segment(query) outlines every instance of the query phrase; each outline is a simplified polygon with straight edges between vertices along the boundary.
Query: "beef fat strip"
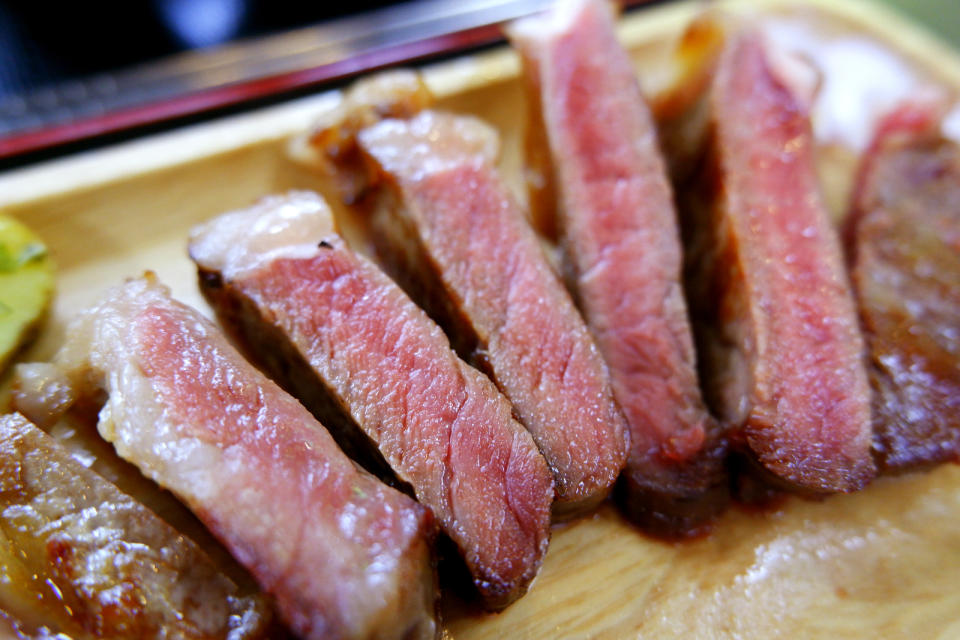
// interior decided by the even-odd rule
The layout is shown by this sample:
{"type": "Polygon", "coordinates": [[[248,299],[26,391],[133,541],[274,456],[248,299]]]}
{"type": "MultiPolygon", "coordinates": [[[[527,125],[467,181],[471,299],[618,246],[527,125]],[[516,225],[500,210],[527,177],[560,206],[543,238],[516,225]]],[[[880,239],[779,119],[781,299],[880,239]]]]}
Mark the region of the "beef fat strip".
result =
{"type": "Polygon", "coordinates": [[[871,432],[869,394],[861,335],[837,236],[821,198],[815,174],[807,90],[809,77],[797,60],[771,55],[759,32],[748,26],[730,37],[721,57],[709,96],[710,124],[706,155],[695,188],[679,190],[688,207],[690,233],[687,280],[690,302],[703,363],[705,396],[731,431],[731,439],[764,469],[767,479],[796,491],[811,493],[849,492],[863,487],[876,472],[870,453],[871,432]]]}
{"type": "Polygon", "coordinates": [[[0,530],[4,542],[0,547],[0,568],[6,579],[0,586],[0,609],[16,618],[26,636],[63,633],[72,637],[137,638],[263,638],[269,618],[269,607],[259,596],[241,596],[236,585],[216,568],[203,551],[139,503],[73,458],[63,446],[17,413],[0,417],[0,530]]]}
{"type": "Polygon", "coordinates": [[[716,423],[708,414],[700,393],[691,333],[681,283],[681,247],[671,190],[658,146],[654,125],[626,51],[616,41],[613,7],[602,0],[576,0],[557,4],[550,13],[514,23],[508,31],[523,60],[532,111],[529,127],[541,130],[550,151],[528,150],[528,159],[546,158],[547,166],[534,168],[553,177],[541,182],[558,186],[558,197],[544,200],[555,202],[565,260],[572,277],[573,290],[610,372],[614,393],[630,427],[631,447],[622,483],[624,510],[642,525],[664,534],[695,533],[726,505],[725,448],[716,423]]]}
{"type": "Polygon", "coordinates": [[[369,221],[381,255],[391,267],[395,276],[447,331],[458,351],[488,373],[507,398],[543,453],[554,474],[556,492],[555,517],[569,517],[593,507],[608,494],[625,461],[628,435],[623,417],[614,401],[606,368],[589,333],[566,291],[548,264],[536,236],[492,164],[499,144],[495,131],[477,119],[425,111],[408,120],[385,120],[362,131],[358,137],[361,152],[367,155],[374,172],[374,187],[364,204],[371,208],[369,221]]]}
{"type": "Polygon", "coordinates": [[[316,194],[301,192],[267,198],[249,209],[227,213],[194,230],[189,252],[199,266],[201,287],[225,325],[326,423],[343,424],[346,439],[371,441],[400,480],[411,485],[418,499],[431,509],[461,553],[487,607],[501,608],[523,594],[539,568],[548,543],[553,486],[550,471],[529,433],[513,419],[509,403],[485,376],[459,359],[440,328],[373,264],[350,250],[336,232],[330,210],[316,194]]]}
{"type": "Polygon", "coordinates": [[[408,118],[433,104],[433,97],[418,72],[407,69],[394,69],[356,80],[340,97],[339,102],[321,117],[313,129],[306,135],[295,139],[292,149],[295,159],[333,173],[337,189],[344,201],[353,202],[369,185],[369,175],[357,147],[356,134],[365,127],[372,125],[384,118],[408,118]],[[319,150],[320,158],[313,156],[319,150]]]}
{"type": "Polygon", "coordinates": [[[101,436],[113,443],[120,456],[136,464],[144,474],[175,493],[255,576],[293,631],[305,638],[433,638],[439,631],[435,620],[436,588],[430,548],[433,525],[428,510],[356,467],[339,449],[327,431],[296,401],[247,363],[205,317],[170,298],[169,291],[149,276],[127,282],[74,321],[56,361],[81,397],[103,390],[108,395],[97,426],[101,436]]]}
{"type": "Polygon", "coordinates": [[[859,297],[861,318],[869,348],[874,417],[874,450],[882,472],[900,472],[948,461],[960,461],[960,217],[960,146],[940,136],[940,110],[937,104],[906,104],[881,122],[873,144],[866,153],[847,231],[851,249],[853,282],[859,297]]]}

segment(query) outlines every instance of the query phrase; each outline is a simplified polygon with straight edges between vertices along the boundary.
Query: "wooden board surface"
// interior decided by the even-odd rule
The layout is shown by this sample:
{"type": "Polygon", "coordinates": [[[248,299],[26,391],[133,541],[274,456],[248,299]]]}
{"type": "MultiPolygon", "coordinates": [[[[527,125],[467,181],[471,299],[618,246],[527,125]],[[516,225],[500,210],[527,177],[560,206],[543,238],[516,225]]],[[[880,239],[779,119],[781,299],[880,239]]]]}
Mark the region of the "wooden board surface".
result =
{"type": "MultiPolygon", "coordinates": [[[[712,536],[674,545],[644,537],[607,505],[591,517],[555,529],[544,567],[527,596],[499,615],[482,614],[448,593],[442,602],[448,639],[531,638],[798,638],[960,638],[960,467],[949,466],[927,473],[878,481],[861,493],[812,502],[792,498],[762,514],[734,507],[720,520],[712,536]]],[[[125,277],[154,269],[179,298],[209,312],[196,290],[194,270],[185,253],[187,230],[197,222],[271,192],[294,188],[322,188],[317,178],[288,158],[285,141],[338,99],[331,93],[0,176],[0,207],[33,227],[48,242],[59,269],[58,294],[43,334],[24,359],[45,359],[58,347],[68,318],[125,277]]],[[[522,97],[515,58],[509,52],[497,51],[428,68],[427,78],[444,108],[476,114],[499,126],[505,139],[504,170],[519,184],[522,97]]],[[[827,13],[830,27],[872,34],[924,65],[941,81],[960,90],[960,63],[952,51],[867,2],[828,3],[824,0],[789,14],[806,21],[811,11],[827,13]]],[[[635,57],[648,90],[654,90],[673,39],[698,8],[692,3],[681,3],[636,13],[623,22],[622,35],[635,57]]],[[[829,173],[847,175],[849,165],[825,153],[829,173]]],[[[756,7],[757,3],[739,2],[733,10],[756,7]]],[[[784,4],[766,1],[765,8],[784,4]]]]}

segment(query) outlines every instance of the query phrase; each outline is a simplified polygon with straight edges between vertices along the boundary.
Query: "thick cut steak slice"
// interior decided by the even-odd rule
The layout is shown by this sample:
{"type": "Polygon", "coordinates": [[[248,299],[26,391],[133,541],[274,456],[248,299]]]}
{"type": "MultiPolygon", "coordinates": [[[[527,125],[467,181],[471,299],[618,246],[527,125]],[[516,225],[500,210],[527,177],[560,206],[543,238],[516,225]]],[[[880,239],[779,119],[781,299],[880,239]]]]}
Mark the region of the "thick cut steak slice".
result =
{"type": "Polygon", "coordinates": [[[355,450],[370,442],[396,475],[432,511],[462,555],[486,606],[500,609],[524,593],[539,568],[548,544],[553,487],[551,473],[529,433],[512,418],[510,405],[487,378],[458,358],[441,329],[391,280],[372,263],[350,250],[336,232],[328,205],[313,193],[298,192],[266,198],[251,208],[224,214],[194,230],[189,252],[200,268],[200,286],[222,321],[248,350],[327,424],[341,424],[346,446],[355,450]]]}
{"type": "Polygon", "coordinates": [[[487,372],[512,404],[553,470],[556,489],[555,514],[563,518],[590,508],[608,494],[624,463],[628,436],[623,416],[614,401],[606,367],[574,303],[548,264],[536,236],[491,162],[499,141],[490,127],[475,119],[425,111],[408,120],[385,120],[359,133],[359,145],[376,171],[374,191],[368,195],[370,218],[381,253],[400,282],[448,331],[457,350],[487,372]]]}
{"type": "Polygon", "coordinates": [[[102,388],[108,395],[97,426],[102,436],[146,475],[181,498],[276,600],[278,610],[296,634],[306,638],[432,638],[438,633],[435,616],[436,587],[431,558],[432,517],[423,507],[359,469],[341,452],[327,431],[296,401],[246,362],[207,319],[171,298],[166,288],[150,277],[127,282],[74,321],[56,361],[81,390],[78,396],[102,388]]]}
{"type": "Polygon", "coordinates": [[[705,395],[731,432],[731,437],[777,482],[796,491],[815,493],[844,492],[861,489],[872,477],[870,400],[861,335],[836,231],[831,224],[816,181],[808,106],[800,89],[806,79],[796,61],[771,56],[759,32],[748,27],[728,39],[711,88],[709,146],[696,188],[680,192],[689,205],[690,231],[688,286],[692,312],[699,329],[700,355],[705,366],[705,395]]]}
{"type": "Polygon", "coordinates": [[[948,461],[960,462],[960,146],[939,135],[939,110],[933,105],[905,105],[882,122],[875,140],[865,156],[848,229],[853,264],[852,277],[860,300],[860,314],[869,347],[871,381],[874,393],[874,450],[882,471],[896,473],[948,461]]]}
{"type": "Polygon", "coordinates": [[[682,270],[681,245],[671,191],[652,120],[627,53],[617,42],[612,6],[602,0],[577,0],[558,4],[549,13],[512,24],[508,31],[523,60],[530,103],[539,107],[531,113],[530,129],[541,129],[548,152],[528,148],[528,165],[546,158],[546,168],[532,167],[551,176],[537,183],[556,186],[556,197],[530,197],[537,202],[557,202],[556,217],[574,294],[609,368],[615,396],[630,426],[631,447],[623,480],[622,502],[628,514],[649,529],[666,534],[696,533],[726,505],[725,444],[701,397],[691,333],[681,284],[682,270]]]}

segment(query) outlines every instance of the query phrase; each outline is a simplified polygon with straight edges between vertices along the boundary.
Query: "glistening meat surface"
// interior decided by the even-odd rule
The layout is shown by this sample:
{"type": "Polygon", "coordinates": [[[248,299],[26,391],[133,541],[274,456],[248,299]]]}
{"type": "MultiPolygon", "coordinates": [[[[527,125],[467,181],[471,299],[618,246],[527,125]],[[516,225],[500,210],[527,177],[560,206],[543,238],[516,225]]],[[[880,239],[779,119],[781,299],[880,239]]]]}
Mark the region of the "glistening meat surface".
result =
{"type": "Polygon", "coordinates": [[[491,162],[498,144],[496,134],[479,120],[426,111],[408,120],[385,120],[359,133],[360,148],[375,166],[376,184],[368,199],[375,236],[381,240],[380,250],[405,288],[446,328],[459,352],[485,370],[512,403],[522,423],[528,428],[552,469],[556,488],[555,514],[566,516],[590,508],[607,495],[624,463],[628,435],[623,417],[612,396],[607,370],[580,315],[547,262],[534,233],[491,162]]]}
{"type": "Polygon", "coordinates": [[[97,426],[102,436],[142,472],[180,497],[276,600],[278,610],[293,630],[304,638],[428,638],[436,636],[435,587],[429,545],[433,522],[424,508],[360,470],[341,452],[325,429],[296,401],[248,364],[209,321],[193,310],[172,300],[167,289],[149,277],[127,282],[73,322],[56,361],[84,394],[102,388],[108,395],[97,426]]]}
{"type": "Polygon", "coordinates": [[[688,276],[693,314],[700,329],[700,353],[707,370],[705,393],[739,444],[777,482],[799,491],[822,493],[859,490],[873,477],[869,393],[863,358],[863,343],[837,238],[822,201],[813,167],[813,144],[807,104],[801,91],[805,78],[797,62],[771,56],[759,32],[748,28],[730,38],[719,63],[710,94],[711,144],[695,190],[684,193],[691,216],[690,270],[688,276]]]}
{"type": "Polygon", "coordinates": [[[853,263],[852,275],[860,303],[860,314],[869,348],[874,417],[875,453],[882,471],[899,472],[960,459],[960,242],[960,147],[939,134],[940,114],[936,104],[906,104],[881,122],[876,138],[865,156],[848,229],[853,263]]]}
{"type": "Polygon", "coordinates": [[[612,7],[602,0],[580,0],[558,4],[549,13],[512,24],[509,33],[523,60],[530,104],[535,105],[528,128],[540,129],[546,149],[528,149],[528,166],[546,158],[545,166],[531,169],[550,174],[538,183],[556,186],[554,197],[531,194],[533,202],[557,203],[556,211],[544,212],[541,217],[556,216],[573,291],[610,371],[614,394],[629,424],[631,445],[623,480],[622,500],[628,514],[648,529],[667,534],[695,533],[725,506],[724,446],[717,425],[705,409],[698,383],[692,337],[681,282],[681,248],[671,190],[656,138],[656,131],[627,53],[617,42],[612,7]]]}
{"type": "Polygon", "coordinates": [[[263,638],[270,615],[263,598],[242,595],[231,580],[219,572],[204,552],[143,506],[73,458],[63,446],[16,413],[0,417],[0,529],[5,544],[0,545],[0,568],[5,579],[0,589],[0,609],[16,618],[27,637],[50,637],[61,633],[74,637],[129,638],[263,638]]]}
{"type": "Polygon", "coordinates": [[[539,568],[548,543],[553,486],[550,471],[528,432],[512,418],[510,405],[487,378],[458,358],[441,329],[372,263],[351,251],[336,232],[328,205],[313,193],[298,192],[266,198],[248,209],[226,213],[193,230],[190,252],[201,272],[200,285],[221,319],[250,351],[327,424],[341,424],[347,446],[357,450],[368,438],[401,482],[409,484],[420,501],[430,508],[462,555],[486,606],[499,609],[523,594],[539,568]]]}

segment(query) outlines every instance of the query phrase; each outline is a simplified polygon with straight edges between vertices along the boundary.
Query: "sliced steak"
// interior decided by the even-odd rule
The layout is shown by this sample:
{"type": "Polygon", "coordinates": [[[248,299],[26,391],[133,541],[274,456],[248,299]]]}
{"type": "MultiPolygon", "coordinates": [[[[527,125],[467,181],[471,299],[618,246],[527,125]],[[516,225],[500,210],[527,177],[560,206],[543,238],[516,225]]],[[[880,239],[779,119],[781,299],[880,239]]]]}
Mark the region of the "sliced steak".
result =
{"type": "Polygon", "coordinates": [[[536,183],[557,186],[556,197],[530,196],[533,201],[558,203],[556,210],[540,216],[556,215],[573,292],[610,370],[614,394],[629,424],[631,446],[620,492],[626,513],[645,527],[669,535],[699,532],[726,504],[725,447],[717,423],[709,416],[701,396],[691,333],[681,282],[681,247],[671,189],[657,141],[655,128],[627,52],[617,43],[613,7],[602,0],[579,0],[556,5],[551,12],[512,24],[508,31],[523,60],[530,105],[536,105],[528,129],[542,131],[548,151],[527,150],[532,170],[551,176],[536,183]]]}
{"type": "Polygon", "coordinates": [[[275,599],[279,611],[294,632],[305,638],[433,638],[439,631],[435,619],[436,588],[431,559],[432,518],[425,508],[360,470],[341,452],[325,429],[295,400],[249,365],[210,322],[193,310],[172,300],[166,288],[150,277],[127,282],[73,322],[56,360],[77,387],[79,397],[103,388],[108,395],[97,426],[102,436],[114,444],[119,454],[186,503],[275,599]]]}
{"type": "Polygon", "coordinates": [[[371,208],[369,220],[381,255],[407,290],[446,329],[459,353],[485,370],[512,403],[519,418],[533,436],[553,472],[556,489],[555,516],[566,517],[591,508],[608,494],[624,463],[628,437],[623,417],[613,399],[607,370],[580,315],[546,260],[538,239],[491,162],[499,144],[495,131],[476,119],[425,111],[408,120],[385,120],[359,133],[359,146],[375,169],[374,186],[365,203],[371,208]]]}
{"type": "Polygon", "coordinates": [[[808,79],[792,60],[772,57],[758,32],[748,27],[729,38],[711,88],[709,147],[695,187],[680,189],[689,215],[688,286],[692,313],[699,331],[698,341],[708,402],[731,430],[731,437],[772,480],[793,490],[812,493],[846,492],[862,488],[876,472],[870,453],[871,436],[869,390],[864,362],[863,342],[837,236],[821,198],[815,174],[808,104],[802,92],[808,79]]]}
{"type": "Polygon", "coordinates": [[[940,113],[934,105],[908,104],[881,122],[876,138],[864,158],[848,230],[852,260],[852,277],[860,302],[860,315],[869,348],[874,418],[874,451],[882,471],[893,474],[947,461],[960,462],[960,146],[939,135],[940,113]]]}
{"type": "Polygon", "coordinates": [[[430,508],[459,550],[487,607],[499,609],[521,596],[537,572],[548,544],[553,487],[551,473],[529,433],[512,418],[510,405],[487,378],[458,358],[441,329],[389,278],[372,263],[350,250],[336,232],[327,204],[313,193],[299,192],[267,198],[249,209],[227,213],[193,230],[190,253],[201,271],[200,286],[222,321],[256,357],[327,424],[341,424],[343,438],[352,450],[371,442],[401,482],[409,485],[419,500],[430,508]]]}
{"type": "Polygon", "coordinates": [[[200,548],[161,520],[155,514],[79,463],[58,442],[16,413],[0,417],[0,524],[5,542],[0,547],[0,564],[5,579],[0,587],[0,608],[18,619],[22,632],[31,637],[52,637],[59,634],[113,638],[263,638],[270,618],[270,609],[263,597],[241,594],[236,584],[220,572],[200,548]]]}

